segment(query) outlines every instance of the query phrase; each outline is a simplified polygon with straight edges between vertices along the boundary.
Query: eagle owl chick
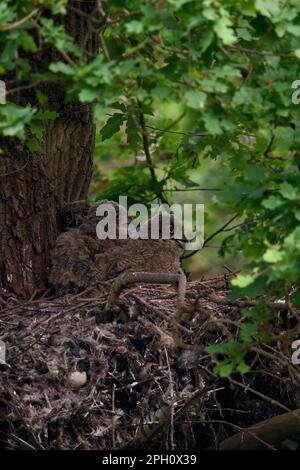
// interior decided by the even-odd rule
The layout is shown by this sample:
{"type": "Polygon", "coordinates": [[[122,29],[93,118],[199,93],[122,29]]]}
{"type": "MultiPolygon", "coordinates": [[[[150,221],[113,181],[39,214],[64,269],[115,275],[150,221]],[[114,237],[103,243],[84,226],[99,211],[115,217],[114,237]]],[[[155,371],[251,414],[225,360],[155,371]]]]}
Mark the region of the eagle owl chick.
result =
{"type": "MultiPolygon", "coordinates": [[[[62,232],[58,237],[52,253],[49,280],[50,284],[55,287],[58,292],[73,290],[77,291],[104,281],[108,281],[128,272],[163,273],[179,273],[181,249],[176,240],[156,240],[112,239],[99,240],[96,235],[96,226],[100,219],[96,214],[96,209],[100,203],[89,205],[85,200],[67,204],[62,210],[61,215],[62,232]]],[[[116,210],[117,220],[117,226],[120,212],[120,207],[117,203],[111,202],[116,210]]],[[[110,202],[101,200],[101,204],[110,202]]]]}

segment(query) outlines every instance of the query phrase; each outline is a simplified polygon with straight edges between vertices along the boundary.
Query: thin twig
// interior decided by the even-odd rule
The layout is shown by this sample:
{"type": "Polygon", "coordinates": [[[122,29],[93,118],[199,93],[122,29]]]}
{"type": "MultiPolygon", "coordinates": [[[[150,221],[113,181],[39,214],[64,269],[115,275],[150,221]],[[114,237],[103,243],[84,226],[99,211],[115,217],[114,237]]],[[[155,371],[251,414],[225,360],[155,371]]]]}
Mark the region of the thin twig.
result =
{"type": "Polygon", "coordinates": [[[115,419],[115,383],[113,383],[112,390],[112,448],[115,449],[116,447],[116,438],[115,419]]]}
{"type": "Polygon", "coordinates": [[[164,189],[165,192],[181,192],[198,191],[223,191],[223,189],[221,188],[202,188],[198,187],[192,188],[178,188],[176,187],[172,189],[164,189]]]}
{"type": "Polygon", "coordinates": [[[33,450],[37,450],[36,448],[18,436],[12,433],[9,435],[11,436],[20,442],[28,449],[33,450]]]}
{"type": "Polygon", "coordinates": [[[109,61],[111,60],[110,54],[105,40],[104,37],[103,33],[100,33],[100,40],[103,52],[104,55],[106,60],[109,61]]]}
{"type": "MultiPolygon", "coordinates": [[[[204,248],[208,242],[214,238],[219,234],[225,230],[238,216],[238,214],[235,214],[234,216],[221,227],[218,229],[205,239],[205,240],[202,247],[200,249],[204,248]]],[[[183,256],[182,259],[187,259],[193,256],[197,253],[199,252],[199,250],[195,250],[187,255],[183,256]]]]}
{"type": "MultiPolygon", "coordinates": [[[[184,111],[172,122],[161,131],[158,132],[163,133],[170,131],[169,130],[173,127],[180,122],[182,118],[186,115],[186,111],[184,111]]],[[[158,136],[159,138],[159,135],[158,136]]]]}
{"type": "Polygon", "coordinates": [[[276,53],[267,51],[263,51],[255,49],[251,49],[235,45],[230,45],[226,47],[235,52],[239,52],[251,55],[266,56],[274,56],[290,58],[294,57],[294,53],[276,53]]]}
{"type": "Polygon", "coordinates": [[[281,403],[274,399],[254,389],[248,385],[246,385],[230,377],[227,379],[232,383],[242,388],[246,391],[248,391],[256,395],[266,401],[288,412],[292,411],[287,407],[281,403]]]}
{"type": "MultiPolygon", "coordinates": [[[[157,179],[156,174],[154,169],[150,152],[150,148],[148,134],[146,128],[144,115],[142,111],[141,110],[139,115],[140,119],[140,124],[142,135],[143,147],[146,159],[149,169],[152,180],[155,187],[155,188],[159,188],[159,183],[157,179]]],[[[162,202],[167,204],[168,202],[165,197],[162,190],[158,190],[157,196],[162,202]]],[[[140,103],[139,106],[141,107],[140,103]]]]}
{"type": "Polygon", "coordinates": [[[153,130],[154,130],[158,131],[162,133],[170,133],[174,134],[190,136],[193,137],[198,136],[200,137],[211,136],[211,134],[206,132],[200,133],[194,133],[179,131],[174,131],[166,129],[162,129],[158,128],[148,125],[144,126],[153,130]]]}
{"type": "Polygon", "coordinates": [[[39,8],[36,8],[26,16],[19,20],[13,23],[7,24],[0,26],[0,31],[9,31],[17,28],[23,24],[27,21],[31,19],[39,10],[39,8]]]}
{"type": "Polygon", "coordinates": [[[170,399],[171,403],[170,414],[170,440],[171,450],[175,450],[174,437],[174,405],[175,399],[174,392],[173,379],[170,364],[168,353],[166,348],[164,345],[164,348],[166,360],[168,370],[170,387],[170,399]]]}

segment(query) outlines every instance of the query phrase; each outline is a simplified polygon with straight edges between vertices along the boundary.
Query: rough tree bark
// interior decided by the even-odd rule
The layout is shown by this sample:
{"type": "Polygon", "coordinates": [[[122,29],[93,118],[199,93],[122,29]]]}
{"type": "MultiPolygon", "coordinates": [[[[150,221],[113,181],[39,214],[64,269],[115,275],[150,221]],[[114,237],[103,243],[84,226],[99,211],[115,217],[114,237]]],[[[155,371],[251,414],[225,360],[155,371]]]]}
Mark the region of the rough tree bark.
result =
{"type": "MultiPolygon", "coordinates": [[[[50,83],[41,90],[48,95],[48,108],[57,110],[60,116],[54,121],[47,121],[42,144],[42,152],[38,154],[29,152],[25,144],[16,139],[10,138],[1,139],[0,146],[4,151],[0,159],[0,293],[12,292],[20,296],[30,296],[35,290],[44,288],[47,284],[47,268],[50,251],[60,230],[58,213],[62,203],[86,198],[91,177],[92,159],[94,147],[95,129],[92,118],[91,106],[78,103],[64,104],[64,89],[60,83],[50,83]]],[[[65,18],[56,20],[65,22],[67,32],[73,36],[84,53],[93,58],[98,49],[98,39],[100,32],[97,28],[90,28],[90,18],[100,14],[97,0],[86,2],[72,0],[68,6],[68,12],[65,18]]],[[[48,48],[40,52],[39,59],[34,58],[34,62],[43,71],[47,70],[49,63],[54,60],[61,59],[56,51],[48,48]]],[[[13,96],[13,100],[21,104],[28,103],[35,104],[35,95],[32,89],[13,96]]]]}

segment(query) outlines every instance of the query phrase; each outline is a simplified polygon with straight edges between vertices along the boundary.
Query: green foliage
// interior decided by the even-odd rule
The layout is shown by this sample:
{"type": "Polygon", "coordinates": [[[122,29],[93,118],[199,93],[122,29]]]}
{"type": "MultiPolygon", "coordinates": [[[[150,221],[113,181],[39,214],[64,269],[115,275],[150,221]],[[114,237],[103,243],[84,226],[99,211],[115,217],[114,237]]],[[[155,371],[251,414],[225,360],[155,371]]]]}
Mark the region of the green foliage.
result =
{"type": "MultiPolygon", "coordinates": [[[[133,163],[110,174],[109,188],[100,195],[115,198],[124,192],[133,200],[150,201],[157,197],[171,201],[173,188],[190,189],[196,184],[191,180],[191,169],[200,168],[205,158],[215,160],[217,182],[218,172],[227,175],[223,190],[217,193],[217,204],[221,211],[238,215],[241,222],[222,243],[221,254],[240,252],[249,262],[232,283],[232,298],[243,295],[281,298],[289,295],[291,284],[297,287],[290,299],[292,307],[300,304],[300,201],[299,106],[292,103],[292,82],[300,78],[300,10],[298,0],[257,0],[225,1],[167,0],[163,1],[107,0],[104,5],[108,16],[106,28],[102,32],[102,48],[94,59],[84,57],[55,15],[65,15],[67,1],[50,0],[46,2],[6,1],[0,5],[0,74],[4,77],[16,70],[16,83],[33,86],[37,83],[61,79],[67,86],[67,98],[94,104],[95,118],[99,129],[96,154],[107,148],[107,140],[116,154],[130,159],[150,150],[151,161],[133,163]],[[32,69],[33,58],[50,44],[57,50],[57,59],[46,71],[38,73],[32,69]],[[37,6],[39,14],[15,27],[6,27],[33,11],[37,6]],[[173,116],[167,109],[177,109],[173,116]]],[[[0,128],[4,135],[26,138],[31,151],[38,151],[38,142],[42,137],[37,108],[21,107],[9,102],[9,95],[7,105],[0,105],[0,128]]],[[[264,316],[251,309],[238,341],[218,350],[228,358],[218,366],[220,375],[227,375],[236,370],[246,372],[248,368],[244,361],[251,341],[258,340],[264,316]]],[[[47,97],[37,89],[37,100],[41,108],[47,107],[47,97]]],[[[202,201],[200,193],[193,193],[202,201]]]]}
{"type": "Polygon", "coordinates": [[[121,125],[123,124],[124,120],[125,119],[124,114],[116,113],[108,119],[105,125],[101,130],[102,140],[110,139],[109,138],[113,135],[120,130],[121,125]]]}
{"type": "Polygon", "coordinates": [[[16,136],[21,139],[25,138],[25,134],[24,129],[25,125],[29,123],[33,117],[36,110],[29,107],[24,108],[14,104],[15,103],[7,103],[6,105],[0,106],[0,119],[1,117],[0,126],[1,130],[5,136],[16,136]]]}

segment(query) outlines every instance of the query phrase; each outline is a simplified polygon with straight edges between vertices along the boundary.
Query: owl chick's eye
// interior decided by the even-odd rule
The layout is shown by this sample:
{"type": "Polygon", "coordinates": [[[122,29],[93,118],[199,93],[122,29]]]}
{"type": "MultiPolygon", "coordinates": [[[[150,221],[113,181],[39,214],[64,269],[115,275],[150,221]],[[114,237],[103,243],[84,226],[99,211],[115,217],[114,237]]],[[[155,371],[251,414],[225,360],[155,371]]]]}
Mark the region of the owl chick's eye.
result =
{"type": "Polygon", "coordinates": [[[69,215],[65,218],[65,222],[67,226],[72,227],[77,225],[76,222],[76,217],[72,216],[74,215],[69,215]]]}

